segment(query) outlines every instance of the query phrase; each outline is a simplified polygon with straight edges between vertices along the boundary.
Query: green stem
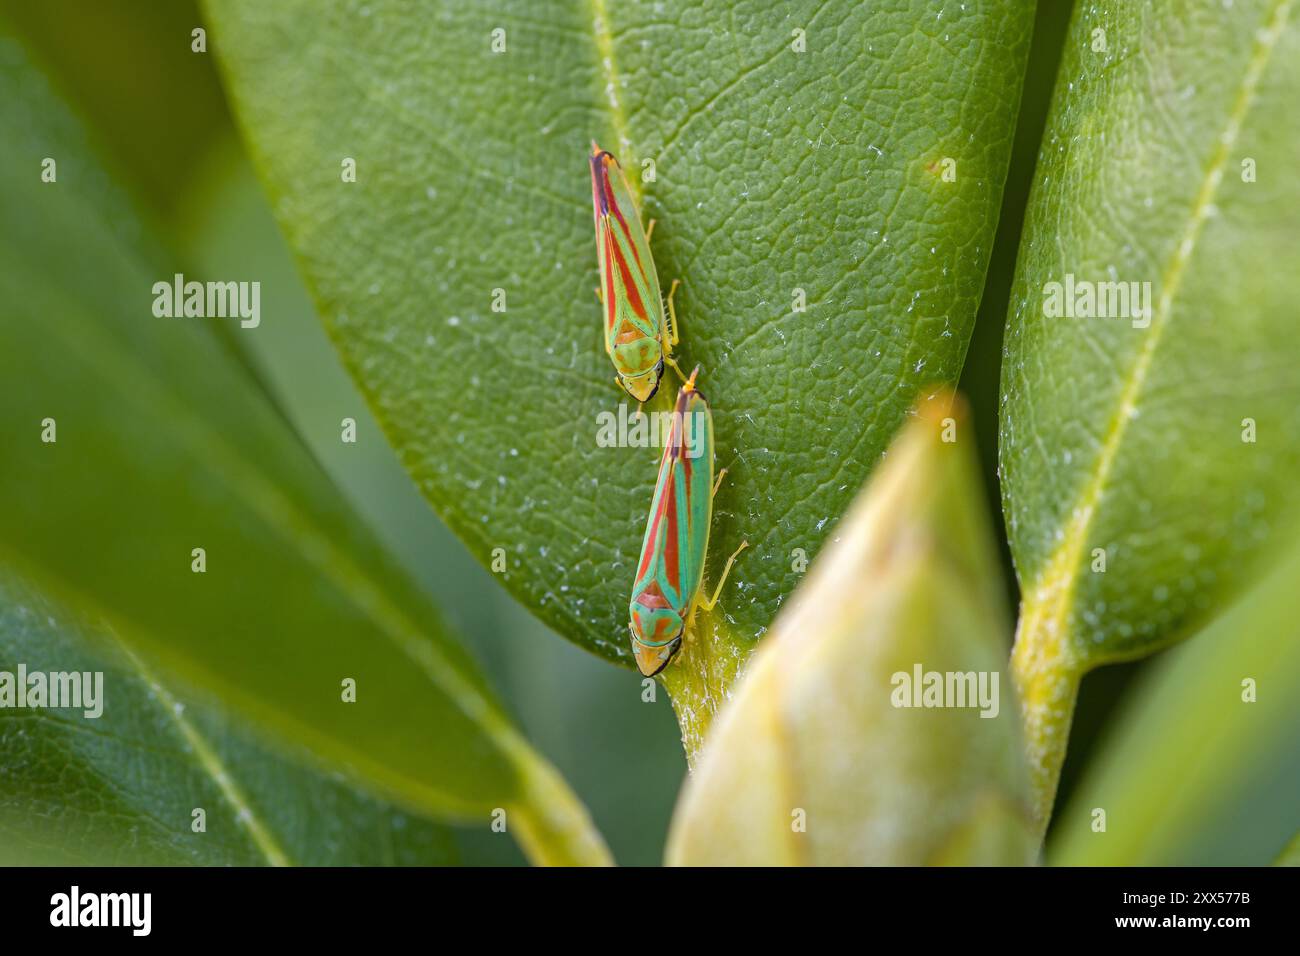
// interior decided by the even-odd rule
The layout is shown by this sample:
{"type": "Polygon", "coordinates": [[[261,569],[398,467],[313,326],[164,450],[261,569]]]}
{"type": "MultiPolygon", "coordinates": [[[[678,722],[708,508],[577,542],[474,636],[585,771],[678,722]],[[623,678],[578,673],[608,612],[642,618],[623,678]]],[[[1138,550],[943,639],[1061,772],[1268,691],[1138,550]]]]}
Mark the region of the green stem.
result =
{"type": "Polygon", "coordinates": [[[508,828],[525,854],[535,866],[613,866],[614,860],[586,808],[552,766],[525,747],[525,752],[515,755],[522,778],[522,795],[507,809],[508,828]]]}
{"type": "Polygon", "coordinates": [[[689,768],[693,771],[713,719],[731,695],[731,690],[752,648],[737,640],[720,613],[714,614],[699,610],[678,660],[662,674],[663,682],[669,693],[677,716],[689,768]]]}
{"type": "Polygon", "coordinates": [[[1081,673],[1069,654],[1059,607],[1052,601],[1037,605],[1027,601],[1023,606],[1010,663],[1020,702],[1025,747],[1029,769],[1034,816],[1040,840],[1046,831],[1053,807],[1061,770],[1065,758],[1081,673]]]}

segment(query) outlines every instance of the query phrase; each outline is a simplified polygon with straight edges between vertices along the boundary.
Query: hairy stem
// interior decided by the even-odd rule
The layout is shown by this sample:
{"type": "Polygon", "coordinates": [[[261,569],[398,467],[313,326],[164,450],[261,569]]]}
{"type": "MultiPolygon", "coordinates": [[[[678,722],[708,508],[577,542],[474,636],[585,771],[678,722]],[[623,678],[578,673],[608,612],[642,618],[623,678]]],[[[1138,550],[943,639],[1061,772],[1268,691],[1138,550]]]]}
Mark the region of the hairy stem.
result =
{"type": "Polygon", "coordinates": [[[1012,673],[1017,685],[1030,778],[1034,814],[1040,840],[1045,833],[1051,814],[1066,750],[1081,674],[1069,653],[1059,608],[1051,601],[1041,604],[1028,600],[1023,604],[1011,661],[1012,673]]]}
{"type": "Polygon", "coordinates": [[[689,768],[693,770],[701,752],[713,719],[730,696],[743,663],[749,656],[750,648],[736,638],[720,612],[711,613],[699,610],[678,660],[662,674],[663,682],[668,690],[677,716],[689,768]]]}

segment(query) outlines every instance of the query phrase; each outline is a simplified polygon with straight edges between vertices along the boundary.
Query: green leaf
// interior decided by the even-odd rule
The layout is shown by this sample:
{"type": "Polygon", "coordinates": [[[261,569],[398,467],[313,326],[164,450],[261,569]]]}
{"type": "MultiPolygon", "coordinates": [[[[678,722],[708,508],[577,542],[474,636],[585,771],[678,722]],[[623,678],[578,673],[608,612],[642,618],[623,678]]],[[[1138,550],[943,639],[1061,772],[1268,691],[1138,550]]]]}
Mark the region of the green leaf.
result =
{"type": "Polygon", "coordinates": [[[1009,535],[1022,587],[1023,604],[1013,665],[1021,686],[1040,822],[1050,813],[1080,675],[1100,663],[1138,657],[1185,635],[1232,593],[1250,559],[1275,530],[1300,462],[1300,391],[1292,316],[1300,285],[1291,261],[1296,191],[1293,170],[1300,134],[1291,119],[1300,67],[1300,26],[1290,1],[1254,0],[1196,8],[1168,0],[1140,5],[1109,0],[1076,7],[1025,225],[1005,347],[1000,452],[1009,535]],[[1084,281],[1149,283],[1150,317],[1049,317],[1049,285],[1084,281]]]}
{"type": "Polygon", "coordinates": [[[1003,670],[1009,624],[996,569],[994,543],[979,488],[972,432],[949,412],[949,403],[936,398],[908,425],[787,608],[719,717],[695,772],[685,787],[669,837],[668,862],[692,865],[836,865],[1027,864],[1035,857],[1035,840],[1015,702],[1003,670]],[[946,698],[947,707],[908,707],[917,667],[926,675],[970,674],[982,705],[946,698]]]}
{"type": "Polygon", "coordinates": [[[26,583],[0,571],[0,671],[14,676],[21,663],[28,673],[60,671],[103,675],[97,717],[85,717],[86,709],[0,709],[0,750],[5,756],[4,790],[0,795],[0,865],[308,865],[447,864],[457,859],[451,834],[359,792],[337,777],[290,762],[266,747],[248,727],[201,698],[176,695],[107,629],[57,606],[26,583]],[[194,832],[194,810],[203,809],[203,832],[194,832]]]}
{"type": "MultiPolygon", "coordinates": [[[[284,226],[336,342],[404,463],[429,500],[485,564],[496,547],[508,554],[507,586],[561,634],[608,658],[628,663],[627,600],[655,476],[655,448],[598,448],[599,415],[626,405],[601,344],[587,154],[592,138],[616,152],[642,194],[660,278],[685,282],[677,297],[683,367],[702,363],[701,386],[714,405],[719,463],[729,469],[713,521],[711,578],[743,537],[749,540],[717,615],[700,615],[701,649],[667,675],[685,711],[710,712],[797,580],[792,550],[812,555],[878,458],[922,383],[956,380],[978,303],[1004,179],[1032,15],[1030,5],[863,4],[716,2],[664,10],[664,3],[540,2],[333,5],[218,0],[207,5],[232,97],[284,226]],[[356,160],[357,182],[342,182],[343,159],[356,160]],[[506,290],[506,313],[492,312],[493,289],[506,290]],[[956,160],[956,181],[944,181],[944,158],[956,160]],[[491,52],[496,28],[504,30],[505,53],[491,52]]],[[[651,407],[666,409],[674,392],[672,376],[651,407]]]]}
{"type": "Polygon", "coordinates": [[[1294,867],[1300,866],[1300,832],[1298,832],[1294,838],[1289,842],[1274,862],[1275,866],[1294,867]]]}
{"type": "Polygon", "coordinates": [[[0,498],[22,506],[1,509],[0,555],[56,600],[97,615],[153,669],[155,662],[395,801],[422,814],[487,823],[495,807],[508,810],[508,829],[538,861],[601,861],[608,857],[581,807],[553,771],[519,736],[429,602],[375,543],[238,362],[209,332],[221,319],[155,317],[153,283],[171,281],[174,272],[92,160],[82,135],[13,42],[0,37],[0,180],[7,184],[0,215],[0,291],[6,340],[0,355],[0,440],[9,453],[0,475],[0,498]],[[44,157],[57,159],[57,182],[40,180],[44,157]],[[356,703],[345,703],[340,690],[345,679],[356,680],[356,703]],[[192,571],[196,548],[205,549],[206,571],[192,571]],[[42,441],[52,418],[58,441],[42,441]]]}
{"type": "Polygon", "coordinates": [[[130,2],[83,3],[73,0],[34,4],[18,0],[0,0],[0,17],[8,21],[36,63],[51,77],[71,108],[93,125],[94,138],[115,178],[149,212],[166,219],[173,213],[188,181],[213,145],[226,135],[230,122],[221,87],[208,56],[192,52],[192,31],[201,24],[196,0],[175,0],[143,9],[130,2]]]}
{"type": "Polygon", "coordinates": [[[1300,546],[1281,553],[1260,582],[1186,644],[1155,662],[1121,708],[1074,795],[1055,819],[1047,859],[1055,865],[1230,866],[1263,865],[1274,859],[1298,825],[1295,796],[1300,784],[1300,750],[1296,748],[1295,728],[1300,725],[1300,621],[1294,612],[1295,584],[1300,578],[1300,546]],[[1106,811],[1106,832],[1094,831],[1094,810],[1106,811]]]}

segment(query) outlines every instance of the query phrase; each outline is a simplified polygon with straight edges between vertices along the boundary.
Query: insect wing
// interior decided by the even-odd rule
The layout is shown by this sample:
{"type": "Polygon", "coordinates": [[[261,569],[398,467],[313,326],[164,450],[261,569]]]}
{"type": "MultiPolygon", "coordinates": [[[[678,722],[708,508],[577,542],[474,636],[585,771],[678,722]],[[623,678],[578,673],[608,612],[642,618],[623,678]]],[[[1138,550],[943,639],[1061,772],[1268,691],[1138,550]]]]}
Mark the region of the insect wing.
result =
{"type": "Polygon", "coordinates": [[[606,349],[611,353],[619,346],[643,338],[658,338],[663,324],[662,317],[663,308],[657,276],[647,239],[628,186],[621,170],[612,154],[596,149],[590,158],[593,190],[593,203],[605,314],[606,349]]]}
{"type": "Polygon", "coordinates": [[[706,401],[696,390],[683,388],[679,395],[666,442],[639,560],[634,595],[656,587],[670,605],[685,618],[700,587],[707,547],[711,514],[711,494],[713,478],[713,442],[711,414],[706,401]]]}

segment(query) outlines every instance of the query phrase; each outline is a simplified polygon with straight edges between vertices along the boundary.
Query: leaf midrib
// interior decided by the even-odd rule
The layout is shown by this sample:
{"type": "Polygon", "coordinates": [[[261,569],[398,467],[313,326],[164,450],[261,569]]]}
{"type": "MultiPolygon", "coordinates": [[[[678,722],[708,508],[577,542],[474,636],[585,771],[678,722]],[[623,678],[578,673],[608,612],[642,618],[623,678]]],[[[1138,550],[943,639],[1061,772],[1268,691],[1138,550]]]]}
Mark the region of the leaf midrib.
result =
{"type": "Polygon", "coordinates": [[[1228,160],[1247,115],[1256,90],[1287,21],[1293,0],[1275,0],[1263,28],[1255,32],[1255,47],[1213,155],[1198,190],[1183,231],[1162,274],[1161,290],[1148,333],[1129,371],[1090,476],[1076,500],[1062,538],[1029,588],[1026,602],[1048,610],[1041,617],[1043,632],[1058,636],[1057,655],[1077,665],[1065,627],[1073,602],[1081,558],[1101,499],[1131,420],[1137,416],[1138,401],[1155,355],[1171,318],[1173,302],[1180,290],[1187,263],[1191,259],[1204,226],[1209,217],[1228,160]]]}
{"type": "Polygon", "coordinates": [[[152,692],[157,705],[188,745],[196,763],[211,779],[223,797],[235,811],[235,821],[246,830],[253,844],[271,866],[291,866],[292,862],[269,829],[261,820],[212,745],[182,713],[180,702],[153,676],[140,659],[110,625],[105,628],[141,680],[152,692]]]}
{"type": "MultiPolygon", "coordinates": [[[[610,31],[606,0],[588,0],[592,21],[592,30],[599,58],[600,73],[605,82],[605,98],[597,98],[601,102],[606,103],[620,152],[630,149],[631,141],[628,133],[627,118],[618,95],[619,74],[614,57],[613,37],[610,31]]],[[[636,181],[632,186],[639,204],[642,199],[639,176],[631,179],[636,181]]]]}

